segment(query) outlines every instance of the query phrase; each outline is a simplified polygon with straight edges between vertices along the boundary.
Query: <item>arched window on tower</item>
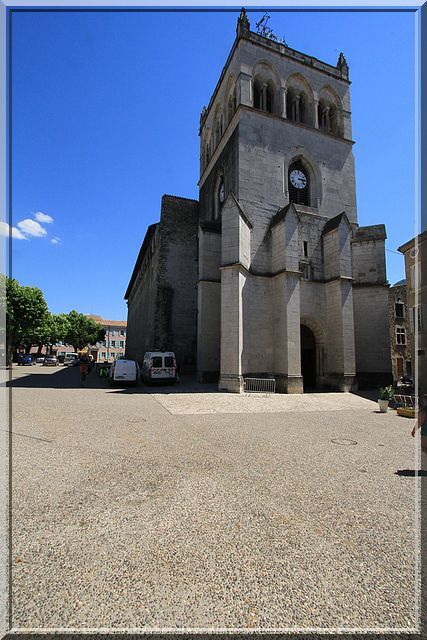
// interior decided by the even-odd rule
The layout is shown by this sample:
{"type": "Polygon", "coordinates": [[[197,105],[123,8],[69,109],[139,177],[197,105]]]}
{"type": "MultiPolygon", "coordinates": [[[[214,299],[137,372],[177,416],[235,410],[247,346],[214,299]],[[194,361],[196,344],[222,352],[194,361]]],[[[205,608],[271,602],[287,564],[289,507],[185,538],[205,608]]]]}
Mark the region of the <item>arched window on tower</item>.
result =
{"type": "Polygon", "coordinates": [[[306,124],[310,124],[310,103],[307,95],[304,90],[299,92],[291,87],[287,90],[286,99],[286,108],[287,118],[295,122],[306,124]]]}
{"type": "Polygon", "coordinates": [[[296,94],[293,88],[289,88],[286,95],[286,108],[287,118],[293,121],[298,121],[299,117],[299,113],[297,107],[297,99],[296,94]]]}
{"type": "Polygon", "coordinates": [[[228,123],[230,123],[232,119],[234,114],[233,103],[233,96],[230,96],[228,102],[228,123]]]}
{"type": "Polygon", "coordinates": [[[219,220],[221,212],[221,210],[225,200],[225,187],[224,176],[221,172],[216,179],[215,186],[213,196],[213,220],[219,220]]]}
{"type": "Polygon", "coordinates": [[[329,114],[329,106],[324,100],[320,100],[318,106],[318,118],[319,128],[329,132],[330,127],[329,114]]]}
{"type": "Polygon", "coordinates": [[[235,87],[232,93],[229,97],[228,104],[228,119],[227,123],[228,125],[231,121],[236,111],[236,90],[235,87]]]}
{"type": "Polygon", "coordinates": [[[257,77],[254,79],[253,90],[253,103],[255,108],[270,113],[275,113],[276,108],[275,99],[276,88],[273,80],[267,80],[257,77]]]}
{"type": "Polygon", "coordinates": [[[254,107],[257,109],[262,109],[261,100],[261,92],[262,86],[260,80],[257,78],[255,78],[253,88],[254,92],[253,101],[254,107]]]}
{"type": "Polygon", "coordinates": [[[337,109],[335,105],[331,105],[329,111],[329,116],[330,132],[336,135],[338,135],[338,124],[337,109]]]}
{"type": "Polygon", "coordinates": [[[311,202],[310,197],[310,181],[309,174],[302,162],[298,160],[290,165],[288,172],[288,179],[289,201],[291,203],[299,204],[307,206],[310,206],[311,202]]]}
{"type": "Polygon", "coordinates": [[[265,86],[265,110],[269,113],[274,113],[275,109],[275,90],[274,83],[270,80],[265,86]]]}
{"type": "Polygon", "coordinates": [[[340,135],[339,121],[338,110],[336,105],[332,102],[328,101],[324,99],[321,99],[318,104],[318,119],[319,129],[323,130],[329,133],[336,135],[340,135]]]}
{"type": "Polygon", "coordinates": [[[221,138],[221,124],[220,117],[217,117],[215,124],[214,139],[214,145],[217,146],[221,138]]]}
{"type": "Polygon", "coordinates": [[[301,123],[308,124],[309,122],[309,105],[307,96],[305,92],[301,92],[299,98],[299,122],[301,123]]]}

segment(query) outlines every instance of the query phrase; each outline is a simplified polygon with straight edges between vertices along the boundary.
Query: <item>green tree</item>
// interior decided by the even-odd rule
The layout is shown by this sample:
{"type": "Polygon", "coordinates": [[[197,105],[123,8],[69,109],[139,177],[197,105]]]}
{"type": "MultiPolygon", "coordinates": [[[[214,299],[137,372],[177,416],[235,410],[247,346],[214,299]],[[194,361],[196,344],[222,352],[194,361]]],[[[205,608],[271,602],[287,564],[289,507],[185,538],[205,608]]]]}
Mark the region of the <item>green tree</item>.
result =
{"type": "Polygon", "coordinates": [[[28,352],[33,342],[37,328],[41,326],[48,314],[48,307],[41,290],[37,287],[21,286],[17,280],[9,278],[6,279],[6,329],[8,353],[15,352],[22,344],[28,352]]]}
{"type": "Polygon", "coordinates": [[[88,345],[93,345],[105,339],[105,330],[103,326],[92,319],[74,310],[66,316],[69,325],[69,329],[65,336],[65,341],[74,347],[75,351],[79,350],[88,345]]]}
{"type": "Polygon", "coordinates": [[[52,346],[59,341],[64,341],[66,336],[70,329],[70,325],[66,314],[53,314],[48,312],[39,326],[35,328],[35,332],[32,340],[33,344],[37,344],[39,353],[41,353],[43,346],[46,346],[49,352],[51,352],[52,346]]]}

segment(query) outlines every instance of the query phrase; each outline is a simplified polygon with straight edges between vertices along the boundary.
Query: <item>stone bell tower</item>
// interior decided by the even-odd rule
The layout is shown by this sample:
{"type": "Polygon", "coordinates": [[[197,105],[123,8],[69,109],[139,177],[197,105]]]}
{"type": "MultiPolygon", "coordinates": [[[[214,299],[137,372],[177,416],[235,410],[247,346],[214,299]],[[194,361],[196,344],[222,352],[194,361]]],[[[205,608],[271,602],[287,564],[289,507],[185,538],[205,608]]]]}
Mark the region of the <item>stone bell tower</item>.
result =
{"type": "Polygon", "coordinates": [[[200,381],[219,381],[219,389],[240,392],[244,376],[275,377],[278,391],[297,393],[314,388],[332,388],[344,391],[390,379],[390,359],[384,246],[385,230],[383,225],[361,228],[357,225],[354,161],[352,150],[349,67],[342,52],[335,67],[251,31],[247,14],[243,9],[237,22],[237,36],[208,106],[202,110],[200,125],[200,193],[197,366],[200,381]]]}

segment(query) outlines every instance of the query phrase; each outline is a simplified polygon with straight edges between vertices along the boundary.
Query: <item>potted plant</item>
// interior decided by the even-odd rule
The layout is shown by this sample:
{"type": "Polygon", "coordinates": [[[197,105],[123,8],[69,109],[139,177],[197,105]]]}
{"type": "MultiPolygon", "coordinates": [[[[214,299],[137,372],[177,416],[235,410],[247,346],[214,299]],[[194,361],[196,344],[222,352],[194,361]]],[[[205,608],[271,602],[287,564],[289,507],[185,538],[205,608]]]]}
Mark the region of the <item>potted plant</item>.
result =
{"type": "Polygon", "coordinates": [[[379,388],[379,394],[378,403],[380,412],[383,413],[387,412],[388,408],[389,402],[394,396],[394,390],[392,385],[387,386],[379,388]]]}

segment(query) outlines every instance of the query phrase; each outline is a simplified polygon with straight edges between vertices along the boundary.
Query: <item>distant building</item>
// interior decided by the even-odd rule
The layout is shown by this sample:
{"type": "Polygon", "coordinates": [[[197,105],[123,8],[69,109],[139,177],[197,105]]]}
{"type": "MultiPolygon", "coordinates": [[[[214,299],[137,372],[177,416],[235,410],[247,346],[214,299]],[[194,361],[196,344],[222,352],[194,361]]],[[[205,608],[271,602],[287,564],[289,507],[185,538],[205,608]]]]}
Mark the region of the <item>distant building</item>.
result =
{"type": "Polygon", "coordinates": [[[389,289],[389,313],[392,371],[394,383],[399,381],[403,375],[412,375],[412,363],[413,335],[410,330],[407,304],[406,281],[402,279],[389,289]]]}
{"type": "Polygon", "coordinates": [[[412,351],[413,371],[418,380],[419,388],[419,394],[427,393],[427,360],[426,356],[427,346],[427,313],[426,308],[427,286],[427,230],[398,248],[404,254],[406,279],[407,302],[409,318],[409,328],[413,341],[412,351]]]}
{"type": "Polygon", "coordinates": [[[98,315],[88,314],[87,316],[96,322],[103,325],[106,332],[105,340],[91,347],[91,354],[94,358],[95,361],[106,361],[111,362],[118,357],[124,357],[126,348],[127,321],[107,320],[98,315]]]}

